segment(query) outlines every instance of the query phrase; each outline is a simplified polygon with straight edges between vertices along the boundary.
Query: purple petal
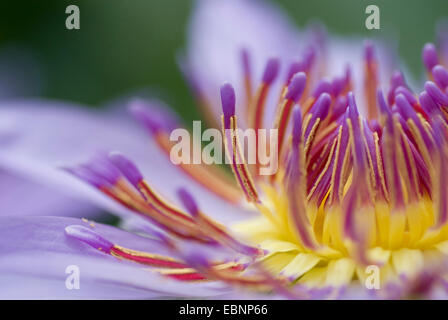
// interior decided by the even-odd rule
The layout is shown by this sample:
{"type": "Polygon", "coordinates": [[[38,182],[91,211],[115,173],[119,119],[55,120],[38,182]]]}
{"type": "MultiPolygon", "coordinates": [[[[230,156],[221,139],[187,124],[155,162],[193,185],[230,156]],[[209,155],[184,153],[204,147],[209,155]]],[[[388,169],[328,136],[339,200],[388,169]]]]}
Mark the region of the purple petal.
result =
{"type": "Polygon", "coordinates": [[[231,84],[227,83],[220,88],[221,102],[223,112],[224,116],[224,125],[226,129],[230,129],[230,118],[235,115],[235,93],[234,89],[231,84]]]}
{"type": "Polygon", "coordinates": [[[58,189],[36,182],[17,174],[13,174],[4,170],[0,170],[0,216],[61,216],[84,217],[91,217],[99,214],[99,210],[89,202],[78,199],[68,194],[61,193],[58,189]]]}

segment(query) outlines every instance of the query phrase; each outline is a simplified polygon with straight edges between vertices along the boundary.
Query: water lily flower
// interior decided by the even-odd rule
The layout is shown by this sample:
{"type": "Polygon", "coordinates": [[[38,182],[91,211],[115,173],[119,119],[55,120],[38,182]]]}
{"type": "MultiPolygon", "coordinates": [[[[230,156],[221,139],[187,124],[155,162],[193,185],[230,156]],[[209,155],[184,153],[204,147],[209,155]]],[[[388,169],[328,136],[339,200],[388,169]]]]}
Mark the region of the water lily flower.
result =
{"type": "MultiPolygon", "coordinates": [[[[55,180],[67,187],[76,181],[78,190],[125,216],[138,217],[130,227],[139,234],[85,220],[69,218],[33,217],[0,218],[0,230],[0,283],[9,296],[59,298],[250,297],[311,299],[316,298],[436,298],[444,296],[447,287],[448,223],[447,167],[448,147],[448,67],[444,61],[446,46],[424,45],[422,57],[428,78],[419,94],[414,93],[401,72],[389,70],[390,80],[384,83],[383,61],[372,43],[366,41],[360,64],[346,65],[344,59],[327,60],[333,47],[314,33],[298,61],[288,61],[288,49],[273,58],[249,43],[229,42],[236,47],[227,54],[242,58],[236,68],[225,65],[231,83],[214,83],[216,68],[207,77],[199,62],[208,63],[205,56],[194,62],[191,53],[182,60],[182,66],[210,120],[222,127],[226,154],[231,161],[232,180],[221,169],[202,164],[183,164],[173,167],[169,162],[171,131],[180,125],[175,116],[143,100],[133,100],[129,111],[151,137],[151,156],[146,159],[123,142],[121,152],[104,152],[116,146],[104,139],[104,148],[79,164],[68,163],[74,151],[58,154],[65,163],[57,171],[48,165],[33,169],[28,158],[30,147],[17,150],[17,144],[11,144],[11,150],[0,152],[0,163],[55,180]],[[258,175],[257,165],[247,165],[238,134],[240,119],[244,126],[256,129],[270,127],[278,130],[279,170],[270,176],[258,175]],[[80,269],[80,290],[68,290],[65,269],[72,265],[80,269]],[[343,64],[337,73],[334,66],[343,64]],[[232,76],[239,79],[233,84],[232,76]]],[[[266,24],[273,33],[259,34],[258,38],[287,39],[293,34],[284,17],[272,8],[247,1],[202,1],[196,12],[197,26],[204,18],[212,25],[217,22],[204,13],[209,6],[222,6],[243,16],[253,8],[256,32],[266,24]]],[[[72,143],[90,138],[88,131],[72,143]]],[[[133,144],[138,135],[131,134],[128,144],[133,144]]],[[[228,49],[223,38],[218,44],[228,49]]],[[[286,43],[279,41],[278,50],[286,43]]],[[[51,161],[40,158],[39,163],[51,161]]]]}

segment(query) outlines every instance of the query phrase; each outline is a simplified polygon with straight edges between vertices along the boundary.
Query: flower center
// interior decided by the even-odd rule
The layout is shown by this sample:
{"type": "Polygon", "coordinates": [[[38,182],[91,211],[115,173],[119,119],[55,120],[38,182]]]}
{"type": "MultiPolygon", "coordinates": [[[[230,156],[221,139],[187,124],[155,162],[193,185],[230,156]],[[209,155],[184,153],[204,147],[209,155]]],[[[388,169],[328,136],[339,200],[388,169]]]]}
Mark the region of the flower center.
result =
{"type": "Polygon", "coordinates": [[[433,202],[429,199],[423,199],[408,206],[401,212],[394,212],[388,203],[376,203],[371,207],[361,208],[357,214],[364,214],[362,225],[368,242],[364,249],[366,262],[359,258],[356,246],[344,233],[344,212],[341,206],[316,206],[310,203],[307,207],[307,213],[311,226],[313,236],[318,244],[315,248],[307,248],[296,236],[289,218],[288,200],[284,193],[279,192],[270,185],[264,185],[262,188],[267,197],[263,200],[275,215],[275,223],[269,218],[262,216],[234,225],[231,229],[242,238],[259,245],[267,254],[260,259],[272,273],[282,275],[301,284],[328,286],[340,286],[347,285],[356,278],[364,280],[368,275],[365,268],[370,265],[379,266],[382,276],[381,282],[391,281],[398,275],[412,278],[424,268],[427,259],[433,260],[442,258],[442,254],[436,252],[448,253],[448,228],[433,229],[434,221],[433,202]]]}

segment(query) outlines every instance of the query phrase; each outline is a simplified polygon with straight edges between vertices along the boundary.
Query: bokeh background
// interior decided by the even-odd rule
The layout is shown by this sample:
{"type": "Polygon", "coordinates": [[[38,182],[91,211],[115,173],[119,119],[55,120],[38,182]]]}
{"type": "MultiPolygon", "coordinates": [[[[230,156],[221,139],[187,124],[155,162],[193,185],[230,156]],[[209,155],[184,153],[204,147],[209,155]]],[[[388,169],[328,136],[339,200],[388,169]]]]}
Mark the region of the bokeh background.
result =
{"type": "MultiPolygon", "coordinates": [[[[10,86],[10,95],[34,96],[78,102],[89,107],[99,107],[121,96],[146,89],[165,100],[188,121],[199,117],[194,106],[194,101],[177,67],[175,55],[182,50],[186,41],[187,24],[194,0],[55,0],[25,1],[2,0],[0,4],[0,82],[10,86]],[[65,28],[65,8],[70,4],[78,5],[81,12],[81,29],[70,31],[65,28]],[[15,74],[18,79],[11,79],[10,74],[15,74]],[[14,93],[15,86],[23,88],[14,93]]],[[[279,0],[275,2],[288,12],[299,28],[317,19],[325,23],[330,32],[342,35],[391,36],[398,41],[399,53],[415,77],[423,70],[420,58],[423,43],[435,40],[435,23],[448,14],[448,0],[389,0],[375,1],[353,0],[279,0]],[[364,26],[365,9],[368,4],[377,4],[381,11],[381,30],[368,31],[364,26]]]]}

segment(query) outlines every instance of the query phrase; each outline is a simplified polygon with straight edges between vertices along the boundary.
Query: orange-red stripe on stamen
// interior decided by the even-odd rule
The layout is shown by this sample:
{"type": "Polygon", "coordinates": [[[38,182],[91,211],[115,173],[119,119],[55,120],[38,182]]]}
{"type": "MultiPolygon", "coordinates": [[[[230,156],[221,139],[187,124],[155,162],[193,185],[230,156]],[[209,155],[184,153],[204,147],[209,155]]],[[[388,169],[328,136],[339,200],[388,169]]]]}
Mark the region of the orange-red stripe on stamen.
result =
{"type": "MultiPolygon", "coordinates": [[[[215,279],[208,277],[209,273],[199,273],[195,268],[185,267],[187,268],[169,269],[153,269],[150,271],[156,272],[162,275],[181,281],[187,281],[191,282],[200,281],[210,281],[215,279]]],[[[224,271],[230,274],[244,270],[244,266],[240,264],[233,262],[228,263],[214,264],[210,267],[210,270],[216,270],[217,272],[224,271]]]]}
{"type": "MultiPolygon", "coordinates": [[[[239,138],[237,132],[236,116],[232,116],[230,120],[231,124],[230,135],[230,144],[226,141],[226,151],[229,155],[233,170],[242,189],[246,195],[247,200],[250,202],[259,203],[260,201],[258,196],[258,192],[255,186],[251,175],[247,167],[239,142],[239,138]]],[[[225,131],[223,135],[228,135],[225,131]]]]}
{"type": "Polygon", "coordinates": [[[330,95],[326,93],[322,93],[317,100],[308,114],[307,114],[303,124],[304,151],[304,154],[307,155],[311,147],[318,128],[319,128],[321,122],[327,117],[328,113],[331,103],[331,99],[330,95]]]}
{"type": "Polygon", "coordinates": [[[377,114],[376,99],[376,94],[378,79],[378,68],[373,45],[370,41],[365,44],[364,80],[364,88],[366,97],[367,107],[367,111],[368,119],[376,118],[377,114]]]}
{"type": "Polygon", "coordinates": [[[187,266],[186,264],[180,261],[173,258],[160,255],[130,249],[126,248],[116,245],[115,245],[110,249],[110,254],[116,257],[146,265],[155,267],[172,268],[186,268],[187,266]]]}
{"type": "Polygon", "coordinates": [[[230,84],[226,84],[221,87],[221,99],[223,112],[222,121],[222,132],[224,139],[224,143],[226,154],[237,182],[241,189],[244,193],[248,202],[259,203],[258,193],[255,187],[251,176],[246,164],[239,142],[235,111],[235,92],[233,88],[230,84]]]}
{"type": "Polygon", "coordinates": [[[193,222],[193,219],[174,207],[159,196],[148,184],[144,179],[138,185],[140,191],[144,194],[148,201],[165,212],[172,214],[188,221],[193,222]]]}
{"type": "Polygon", "coordinates": [[[201,242],[210,242],[211,239],[206,236],[193,222],[186,219],[163,210],[164,209],[147,202],[143,197],[138,195],[129,188],[122,186],[113,188],[107,187],[100,188],[100,190],[123,205],[144,217],[149,218],[154,223],[165,230],[177,236],[182,238],[195,240],[201,242]]]}

